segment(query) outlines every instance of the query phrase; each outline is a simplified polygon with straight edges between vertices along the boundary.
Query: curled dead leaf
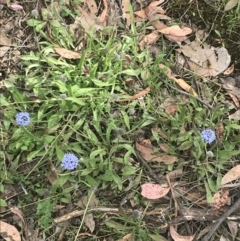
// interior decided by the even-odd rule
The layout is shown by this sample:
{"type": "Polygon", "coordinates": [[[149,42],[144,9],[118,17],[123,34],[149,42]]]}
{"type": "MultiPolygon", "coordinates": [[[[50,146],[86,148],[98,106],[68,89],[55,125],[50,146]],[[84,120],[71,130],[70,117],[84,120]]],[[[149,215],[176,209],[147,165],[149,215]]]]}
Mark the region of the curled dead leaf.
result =
{"type": "Polygon", "coordinates": [[[171,69],[162,64],[159,64],[159,67],[162,69],[166,69],[167,71],[167,76],[171,79],[175,81],[178,85],[186,91],[191,93],[192,92],[194,96],[196,96],[197,98],[198,95],[195,90],[182,79],[178,78],[175,78],[172,74],[172,73],[171,69]]]}
{"type": "Polygon", "coordinates": [[[163,162],[166,164],[171,164],[177,161],[178,160],[177,157],[165,154],[158,153],[154,153],[154,148],[152,145],[150,140],[147,139],[143,140],[142,140],[138,143],[137,141],[135,145],[137,151],[138,151],[142,158],[146,160],[148,162],[163,162]]]}
{"type": "Polygon", "coordinates": [[[236,166],[231,169],[223,176],[222,180],[221,185],[223,185],[236,180],[239,178],[240,178],[240,165],[238,165],[236,166]]]}
{"type": "Polygon", "coordinates": [[[80,59],[81,57],[81,55],[77,52],[69,50],[68,49],[55,47],[54,49],[58,55],[59,54],[62,57],[68,59],[80,59]]]}
{"type": "Polygon", "coordinates": [[[188,35],[192,33],[192,29],[187,27],[181,28],[177,25],[173,25],[173,26],[168,27],[161,30],[157,30],[160,32],[164,34],[178,37],[182,37],[188,35]]]}
{"type": "Polygon", "coordinates": [[[156,42],[158,40],[159,36],[159,35],[158,33],[154,31],[154,32],[151,33],[147,35],[146,34],[142,41],[141,40],[139,44],[140,46],[149,45],[156,42]]]}
{"type": "Polygon", "coordinates": [[[89,229],[91,233],[95,230],[95,223],[94,218],[92,213],[87,213],[89,214],[86,214],[84,221],[85,224],[89,229]]]}
{"type": "Polygon", "coordinates": [[[195,235],[187,236],[183,236],[178,234],[173,226],[170,226],[170,231],[171,237],[172,237],[174,241],[191,241],[193,240],[195,235]]]}

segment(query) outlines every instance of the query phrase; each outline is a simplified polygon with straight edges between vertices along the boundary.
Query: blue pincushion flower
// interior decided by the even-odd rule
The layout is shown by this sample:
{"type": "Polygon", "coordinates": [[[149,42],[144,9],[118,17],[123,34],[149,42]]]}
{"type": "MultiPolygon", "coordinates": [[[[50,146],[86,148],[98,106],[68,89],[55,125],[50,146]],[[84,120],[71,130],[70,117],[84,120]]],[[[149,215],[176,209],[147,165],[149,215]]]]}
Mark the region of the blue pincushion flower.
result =
{"type": "Polygon", "coordinates": [[[28,126],[30,122],[30,114],[27,112],[20,112],[16,114],[15,118],[18,125],[23,126],[28,126]]]}
{"type": "Polygon", "coordinates": [[[79,160],[76,155],[75,155],[71,153],[68,153],[64,154],[61,165],[64,169],[68,170],[72,170],[76,168],[78,164],[79,160]]]}
{"type": "Polygon", "coordinates": [[[201,134],[201,139],[207,143],[210,144],[214,141],[216,140],[216,136],[215,132],[211,129],[206,129],[202,131],[201,134]]]}

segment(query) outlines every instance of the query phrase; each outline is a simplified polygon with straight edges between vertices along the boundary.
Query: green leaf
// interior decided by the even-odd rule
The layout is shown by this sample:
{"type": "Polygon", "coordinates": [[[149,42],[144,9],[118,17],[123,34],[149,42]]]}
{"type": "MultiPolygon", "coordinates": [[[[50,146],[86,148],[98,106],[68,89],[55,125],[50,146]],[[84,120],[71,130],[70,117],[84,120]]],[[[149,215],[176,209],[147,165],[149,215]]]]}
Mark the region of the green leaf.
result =
{"type": "Polygon", "coordinates": [[[95,85],[100,87],[109,86],[113,85],[115,83],[110,83],[106,81],[106,82],[101,81],[97,79],[93,78],[92,80],[95,85]]]}
{"type": "Polygon", "coordinates": [[[57,125],[57,124],[60,120],[62,117],[58,112],[57,114],[55,114],[51,115],[49,119],[48,120],[48,127],[49,129],[56,125],[57,125]]]}
{"type": "Polygon", "coordinates": [[[61,202],[66,203],[66,204],[70,203],[71,200],[67,198],[61,198],[61,202]]]}
{"type": "Polygon", "coordinates": [[[92,152],[91,151],[90,158],[91,159],[93,159],[100,154],[105,155],[106,153],[105,149],[98,149],[96,150],[92,152]]]}
{"type": "Polygon", "coordinates": [[[136,76],[136,77],[140,75],[141,71],[142,70],[137,69],[139,70],[137,70],[129,69],[122,71],[117,74],[125,74],[131,76],[136,76]]]}
{"type": "Polygon", "coordinates": [[[66,100],[68,100],[74,103],[76,103],[82,106],[86,105],[85,104],[83,101],[78,98],[74,97],[67,97],[66,100]]]}
{"type": "Polygon", "coordinates": [[[64,156],[64,152],[57,146],[55,147],[56,151],[56,154],[58,158],[58,160],[62,160],[63,156],[64,156]]]}
{"type": "Polygon", "coordinates": [[[5,200],[4,200],[0,198],[0,207],[4,207],[8,206],[5,200]]]}
{"type": "Polygon", "coordinates": [[[130,166],[124,166],[122,170],[122,174],[125,176],[129,176],[135,174],[137,169],[136,167],[130,166]]]}
{"type": "Polygon", "coordinates": [[[240,130],[240,125],[238,124],[232,123],[234,124],[230,124],[230,126],[233,130],[234,129],[240,130]]]}
{"type": "Polygon", "coordinates": [[[149,237],[154,241],[167,241],[167,239],[162,236],[158,234],[148,234],[149,237]]]}
{"type": "Polygon", "coordinates": [[[214,181],[211,179],[209,178],[207,179],[210,190],[214,193],[216,193],[218,191],[216,187],[216,185],[214,181]]]}
{"type": "Polygon", "coordinates": [[[127,113],[123,111],[121,111],[121,112],[123,116],[125,125],[127,126],[128,130],[130,130],[130,122],[129,117],[127,113]]]}
{"type": "Polygon", "coordinates": [[[109,219],[105,221],[106,226],[110,228],[116,229],[117,231],[121,230],[125,231],[127,230],[131,230],[132,228],[133,227],[128,227],[119,223],[120,222],[116,222],[112,220],[110,220],[109,219]]]}
{"type": "Polygon", "coordinates": [[[41,153],[41,149],[37,149],[39,150],[36,150],[32,152],[28,153],[27,158],[28,163],[30,161],[34,159],[32,158],[35,158],[40,151],[41,153]]]}
{"type": "Polygon", "coordinates": [[[91,186],[97,186],[98,184],[98,183],[95,179],[88,175],[86,175],[85,179],[86,177],[86,182],[91,186]]]}
{"type": "Polygon", "coordinates": [[[219,189],[221,185],[222,179],[222,174],[218,173],[217,176],[216,188],[219,189]]]}
{"type": "Polygon", "coordinates": [[[29,26],[34,27],[40,24],[45,23],[46,25],[46,22],[44,22],[34,19],[29,19],[28,18],[27,23],[29,26]]]}
{"type": "Polygon", "coordinates": [[[77,97],[86,95],[90,92],[99,90],[99,88],[82,88],[76,85],[75,85],[71,87],[73,88],[72,89],[74,97],[77,97]]]}
{"type": "Polygon", "coordinates": [[[113,180],[117,185],[119,190],[122,190],[122,180],[116,173],[112,173],[113,180]]]}
{"type": "Polygon", "coordinates": [[[41,22],[43,23],[38,24],[35,26],[36,32],[39,32],[46,24],[46,22],[41,22]]]}
{"type": "Polygon", "coordinates": [[[213,199],[210,188],[209,187],[207,181],[204,181],[206,192],[207,203],[209,203],[209,204],[213,202],[213,199]]]}
{"type": "Polygon", "coordinates": [[[178,150],[187,150],[191,148],[193,144],[192,141],[186,141],[182,143],[178,148],[178,150]]]}
{"type": "Polygon", "coordinates": [[[108,170],[106,170],[105,174],[101,175],[100,174],[97,178],[97,180],[109,181],[113,181],[113,175],[112,171],[108,170]]]}
{"type": "Polygon", "coordinates": [[[2,183],[0,183],[0,192],[4,192],[4,187],[2,183]]]}
{"type": "Polygon", "coordinates": [[[93,168],[89,169],[85,169],[80,172],[81,177],[82,176],[86,176],[94,171],[96,169],[91,169],[93,168]]]}
{"type": "Polygon", "coordinates": [[[69,179],[69,175],[64,175],[66,174],[59,176],[60,177],[53,182],[53,186],[58,186],[56,187],[61,186],[62,187],[68,180],[69,179]]]}

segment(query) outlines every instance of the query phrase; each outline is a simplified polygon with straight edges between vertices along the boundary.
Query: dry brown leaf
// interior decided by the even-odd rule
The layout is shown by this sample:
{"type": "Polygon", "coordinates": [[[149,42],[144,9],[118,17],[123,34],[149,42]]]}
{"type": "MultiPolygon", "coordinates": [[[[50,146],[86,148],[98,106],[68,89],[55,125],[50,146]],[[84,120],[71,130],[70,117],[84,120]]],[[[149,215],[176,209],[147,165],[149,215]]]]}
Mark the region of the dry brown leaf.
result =
{"type": "Polygon", "coordinates": [[[238,110],[234,113],[230,115],[229,114],[229,119],[234,120],[240,120],[240,109],[238,110]]]}
{"type": "Polygon", "coordinates": [[[56,169],[53,164],[50,164],[50,168],[48,169],[50,169],[48,174],[46,174],[47,178],[50,183],[51,184],[52,184],[58,179],[58,175],[57,174],[56,169]]]}
{"type": "Polygon", "coordinates": [[[144,9],[140,9],[142,10],[136,11],[134,13],[135,15],[143,19],[146,19],[147,16],[144,9]]]}
{"type": "Polygon", "coordinates": [[[0,222],[0,236],[4,237],[6,241],[7,240],[16,241],[21,241],[21,237],[19,231],[13,226],[5,222],[1,221],[0,222]]]}
{"type": "Polygon", "coordinates": [[[164,14],[167,12],[161,7],[157,5],[159,5],[165,1],[161,0],[158,0],[160,1],[154,1],[149,4],[144,10],[146,14],[147,17],[149,18],[156,15],[157,13],[164,14]]]}
{"type": "Polygon", "coordinates": [[[11,45],[11,40],[6,36],[5,32],[1,29],[0,30],[0,45],[4,45],[5,46],[6,45],[7,46],[11,45]]]}
{"type": "Polygon", "coordinates": [[[141,194],[142,196],[152,200],[154,199],[158,199],[165,196],[169,192],[170,188],[165,188],[158,184],[146,183],[142,185],[141,186],[141,190],[142,188],[141,194]]]}
{"type": "Polygon", "coordinates": [[[91,233],[95,230],[95,223],[94,218],[92,213],[87,213],[89,214],[86,214],[84,221],[85,224],[89,229],[91,233]]]}
{"type": "MultiPolygon", "coordinates": [[[[7,52],[10,48],[10,46],[3,46],[1,47],[0,48],[0,57],[3,57],[7,52]]],[[[1,40],[1,36],[0,38],[1,40]]],[[[1,33],[0,32],[0,34],[1,34],[1,33]]]]}
{"type": "Polygon", "coordinates": [[[172,237],[174,241],[191,241],[193,240],[195,235],[187,236],[182,236],[177,233],[174,227],[174,226],[171,225],[170,227],[170,231],[171,237],[172,237]]]}
{"type": "Polygon", "coordinates": [[[141,91],[133,96],[131,96],[131,97],[119,100],[117,101],[120,102],[132,101],[141,97],[145,95],[150,92],[150,87],[147,87],[147,88],[142,91],[141,91]]]}
{"type": "Polygon", "coordinates": [[[142,41],[141,40],[139,44],[142,48],[142,46],[149,45],[156,42],[158,40],[159,36],[159,34],[155,31],[147,35],[146,34],[144,38],[142,41]]]}
{"type": "Polygon", "coordinates": [[[212,206],[218,209],[224,206],[228,203],[229,197],[229,191],[226,189],[222,189],[224,190],[221,190],[215,194],[214,193],[212,206]]]}
{"type": "Polygon", "coordinates": [[[155,132],[163,138],[167,140],[169,140],[169,137],[165,134],[167,133],[165,133],[158,127],[156,126],[152,128],[152,132],[153,130],[155,132]]]}
{"type": "MultiPolygon", "coordinates": [[[[5,23],[8,19],[9,18],[3,18],[1,19],[0,20],[0,24],[1,24],[5,23]]],[[[0,3],[1,3],[1,2],[0,1],[0,3]]]]}
{"type": "Polygon", "coordinates": [[[162,69],[166,69],[167,71],[167,75],[170,79],[175,81],[178,85],[186,91],[193,94],[193,95],[197,97],[198,95],[195,90],[182,79],[178,78],[176,78],[172,75],[172,71],[170,70],[171,69],[162,64],[159,64],[159,67],[162,69]]]}
{"type": "Polygon", "coordinates": [[[80,59],[81,57],[81,55],[77,52],[72,51],[64,48],[60,48],[56,47],[54,49],[58,55],[59,54],[62,57],[68,59],[80,59]]]}
{"type": "MultiPolygon", "coordinates": [[[[240,100],[240,88],[238,86],[238,82],[235,78],[229,77],[224,78],[226,79],[220,78],[220,79],[223,85],[223,88],[226,89],[226,90],[234,95],[240,100]]],[[[240,79],[239,77],[239,81],[240,83],[240,79]]]]}
{"type": "Polygon", "coordinates": [[[168,27],[158,31],[164,34],[178,37],[182,37],[192,33],[192,29],[187,27],[182,28],[182,30],[178,25],[175,25],[168,27]]]}
{"type": "Polygon", "coordinates": [[[235,67],[233,63],[230,67],[225,70],[223,74],[225,75],[229,75],[233,72],[235,67]]]}
{"type": "Polygon", "coordinates": [[[222,140],[223,140],[224,136],[224,127],[223,123],[218,124],[215,128],[216,132],[216,133],[219,139],[222,140]]]}
{"type": "Polygon", "coordinates": [[[172,105],[168,105],[165,110],[167,114],[174,115],[178,110],[178,106],[175,104],[170,104],[172,105]]]}
{"type": "Polygon", "coordinates": [[[226,11],[230,10],[236,6],[237,6],[240,1],[240,0],[229,0],[226,4],[224,10],[225,11],[226,11]]]}
{"type": "Polygon", "coordinates": [[[74,29],[78,28],[76,27],[78,26],[82,26],[84,29],[96,31],[104,29],[103,28],[103,23],[100,23],[98,17],[93,16],[89,13],[87,12],[78,5],[75,5],[75,6],[79,11],[81,14],[81,16],[77,16],[75,19],[75,20],[74,24],[71,24],[71,28],[74,29]]]}
{"type": "Polygon", "coordinates": [[[161,143],[163,144],[159,144],[159,146],[163,152],[164,151],[166,153],[170,152],[169,151],[169,146],[167,144],[161,143]]]}
{"type": "Polygon", "coordinates": [[[122,5],[122,10],[124,14],[125,19],[126,17],[126,23],[128,27],[131,23],[131,16],[129,11],[129,7],[127,7],[131,4],[130,0],[123,0],[121,1],[122,5]]]}
{"type": "Polygon", "coordinates": [[[160,7],[156,7],[160,4],[164,2],[164,0],[159,0],[161,1],[155,1],[151,3],[146,7],[138,11],[135,11],[134,14],[139,17],[143,19],[144,19],[155,16],[157,13],[164,14],[164,13],[167,12],[160,7]]]}
{"type": "Polygon", "coordinates": [[[88,8],[90,11],[91,15],[96,16],[98,12],[98,8],[96,3],[95,0],[87,0],[86,3],[88,7],[88,8]]]}
{"type": "Polygon", "coordinates": [[[227,92],[233,101],[235,105],[235,106],[239,108],[240,107],[240,103],[238,98],[233,94],[231,92],[227,91],[227,92]]]}
{"type": "Polygon", "coordinates": [[[18,216],[21,220],[23,223],[24,225],[25,223],[25,221],[21,211],[17,208],[19,207],[14,207],[10,208],[11,212],[18,216]]]}
{"type": "Polygon", "coordinates": [[[126,235],[120,239],[116,240],[119,241],[132,241],[133,239],[133,235],[134,234],[130,233],[126,235]]]}
{"type": "Polygon", "coordinates": [[[166,164],[171,164],[177,161],[177,158],[174,156],[167,155],[163,154],[155,154],[154,152],[154,148],[152,145],[150,140],[148,139],[146,139],[141,141],[139,142],[140,143],[136,142],[136,149],[139,153],[143,159],[144,159],[148,162],[163,162],[166,164]]]}
{"type": "Polygon", "coordinates": [[[103,0],[104,8],[100,16],[99,21],[101,23],[103,23],[105,21],[108,9],[108,5],[107,0],[103,0]]]}
{"type": "MultiPolygon", "coordinates": [[[[157,15],[155,16],[150,16],[148,20],[153,22],[153,27],[157,30],[161,30],[168,27],[168,26],[163,23],[162,22],[158,20],[157,15]]],[[[186,40],[189,38],[186,36],[178,37],[170,35],[164,35],[167,39],[173,42],[181,42],[186,40]]]]}
{"type": "Polygon", "coordinates": [[[100,202],[97,198],[95,194],[94,193],[91,197],[90,202],[89,200],[89,196],[82,196],[79,201],[74,205],[76,205],[81,208],[84,209],[85,209],[87,205],[90,207],[94,207],[98,206],[100,202]]]}
{"type": "Polygon", "coordinates": [[[233,239],[234,241],[236,237],[238,232],[239,226],[238,222],[229,220],[228,219],[227,223],[233,239]]]}
{"type": "Polygon", "coordinates": [[[236,180],[239,178],[240,178],[240,165],[238,165],[236,166],[231,169],[223,176],[222,180],[221,185],[223,185],[236,180]]]}
{"type": "Polygon", "coordinates": [[[155,7],[163,3],[165,0],[160,0],[158,1],[154,1],[149,4],[150,7],[155,7]]]}
{"type": "Polygon", "coordinates": [[[219,48],[215,48],[205,44],[201,46],[199,41],[194,41],[187,45],[183,45],[178,49],[176,51],[183,54],[187,57],[188,57],[187,61],[190,68],[193,71],[198,75],[206,77],[207,76],[211,76],[213,77],[221,73],[226,70],[230,63],[231,59],[230,55],[228,53],[227,49],[223,47],[219,48]]]}

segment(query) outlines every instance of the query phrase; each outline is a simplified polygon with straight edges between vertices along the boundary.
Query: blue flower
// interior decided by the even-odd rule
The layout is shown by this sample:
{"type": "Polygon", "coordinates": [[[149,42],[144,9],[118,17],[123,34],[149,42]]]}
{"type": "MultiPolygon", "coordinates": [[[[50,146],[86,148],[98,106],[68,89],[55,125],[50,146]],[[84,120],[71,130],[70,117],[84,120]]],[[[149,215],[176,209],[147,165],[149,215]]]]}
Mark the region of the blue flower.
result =
{"type": "Polygon", "coordinates": [[[68,153],[64,154],[61,165],[64,169],[68,170],[72,170],[76,168],[78,164],[79,160],[76,155],[75,155],[71,153],[68,153]]]}
{"type": "Polygon", "coordinates": [[[16,116],[15,116],[17,124],[21,126],[25,126],[29,125],[30,121],[30,114],[27,112],[18,112],[20,113],[16,114],[16,116]]]}
{"type": "Polygon", "coordinates": [[[207,143],[209,144],[216,140],[216,135],[214,131],[210,129],[206,129],[202,131],[201,134],[201,139],[207,143]]]}

